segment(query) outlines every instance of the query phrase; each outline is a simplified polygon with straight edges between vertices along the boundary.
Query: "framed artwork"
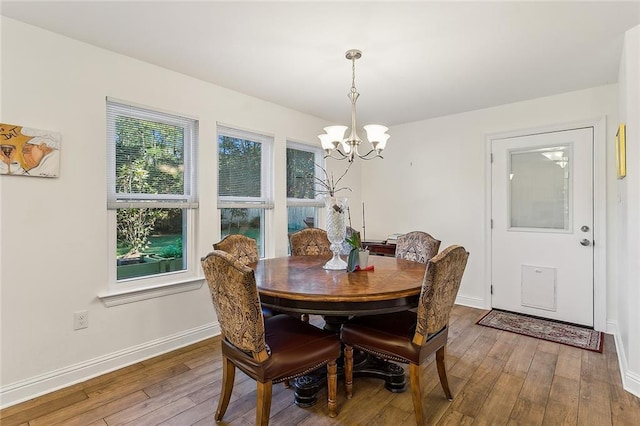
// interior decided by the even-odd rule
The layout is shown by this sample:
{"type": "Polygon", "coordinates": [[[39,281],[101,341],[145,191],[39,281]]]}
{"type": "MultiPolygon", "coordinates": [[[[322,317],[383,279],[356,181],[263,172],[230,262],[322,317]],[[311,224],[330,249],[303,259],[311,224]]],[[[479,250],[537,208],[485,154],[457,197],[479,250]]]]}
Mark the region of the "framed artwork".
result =
{"type": "Polygon", "coordinates": [[[0,175],[7,175],[41,177],[58,177],[60,165],[60,135],[54,132],[4,123],[0,123],[0,175]]]}
{"type": "Polygon", "coordinates": [[[625,124],[620,124],[617,131],[615,143],[616,155],[616,163],[617,179],[623,179],[626,175],[626,128],[625,124]]]}

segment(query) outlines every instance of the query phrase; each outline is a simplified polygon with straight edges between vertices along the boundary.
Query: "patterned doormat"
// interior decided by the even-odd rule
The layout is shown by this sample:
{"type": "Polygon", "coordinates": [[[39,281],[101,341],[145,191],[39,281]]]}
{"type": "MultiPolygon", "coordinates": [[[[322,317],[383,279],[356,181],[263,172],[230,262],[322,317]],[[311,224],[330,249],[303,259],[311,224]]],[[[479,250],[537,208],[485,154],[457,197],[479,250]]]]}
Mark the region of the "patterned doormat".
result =
{"type": "Polygon", "coordinates": [[[568,345],[596,352],[602,352],[603,348],[603,333],[595,331],[592,329],[575,325],[506,311],[496,310],[492,310],[476,323],[477,324],[498,329],[512,332],[549,341],[568,345]]]}

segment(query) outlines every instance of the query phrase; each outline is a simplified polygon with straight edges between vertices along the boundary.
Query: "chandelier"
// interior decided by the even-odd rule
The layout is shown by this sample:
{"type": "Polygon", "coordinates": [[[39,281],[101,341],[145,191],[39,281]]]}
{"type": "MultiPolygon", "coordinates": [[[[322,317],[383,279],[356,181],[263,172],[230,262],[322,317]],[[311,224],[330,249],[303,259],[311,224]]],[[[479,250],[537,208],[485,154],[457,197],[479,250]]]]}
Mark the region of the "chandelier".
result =
{"type": "Polygon", "coordinates": [[[346,159],[351,163],[357,155],[357,157],[367,160],[379,157],[382,158],[381,153],[385,147],[387,141],[390,136],[386,133],[388,128],[384,126],[375,124],[367,125],[363,127],[367,134],[367,138],[372,148],[365,154],[359,153],[359,146],[363,143],[357,133],[356,120],[356,102],[359,96],[355,86],[355,61],[363,56],[361,50],[351,49],[346,52],[345,57],[352,62],[352,85],[348,96],[351,101],[351,128],[350,135],[345,140],[344,135],[348,127],[340,125],[327,126],[323,129],[326,133],[318,136],[325,153],[325,158],[329,157],[340,160],[346,159]]]}

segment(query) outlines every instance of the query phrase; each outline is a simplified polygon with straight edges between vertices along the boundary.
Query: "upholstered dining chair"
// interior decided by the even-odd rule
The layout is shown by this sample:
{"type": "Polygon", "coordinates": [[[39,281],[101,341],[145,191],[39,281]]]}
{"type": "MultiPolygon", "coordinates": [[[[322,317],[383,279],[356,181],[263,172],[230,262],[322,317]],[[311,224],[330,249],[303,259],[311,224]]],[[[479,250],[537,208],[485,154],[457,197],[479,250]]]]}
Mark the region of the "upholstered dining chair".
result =
{"type": "Polygon", "coordinates": [[[435,351],[437,368],[441,385],[447,398],[453,399],[448,383],[445,364],[445,350],[447,342],[449,316],[455,300],[466,265],[469,253],[462,246],[452,245],[428,261],[420,295],[417,313],[408,310],[400,312],[373,316],[354,317],[342,326],[341,339],[345,346],[345,384],[347,399],[353,396],[353,347],[381,358],[409,364],[410,384],[416,421],[419,426],[424,424],[420,378],[421,363],[435,351]]]}
{"type": "Polygon", "coordinates": [[[262,314],[254,271],[225,251],[215,250],[201,260],[202,265],[222,332],[222,365],[223,369],[222,388],[215,417],[216,421],[222,420],[228,406],[233,387],[236,367],[257,381],[256,425],[267,425],[269,420],[273,383],[282,382],[305,374],[327,364],[328,402],[329,416],[336,417],[337,367],[336,362],[341,352],[341,343],[337,336],[287,315],[277,315],[265,320],[262,314]]]}
{"type": "Polygon", "coordinates": [[[332,254],[330,246],[331,244],[327,237],[327,233],[325,230],[317,228],[305,228],[290,235],[289,239],[290,241],[291,256],[319,255],[332,254]]]}
{"type": "MultiPolygon", "coordinates": [[[[245,265],[259,261],[259,253],[257,243],[255,239],[239,234],[229,234],[220,241],[213,244],[213,250],[221,250],[226,252],[245,265]]],[[[276,315],[273,311],[263,306],[263,315],[266,317],[276,315]]]]}
{"type": "Polygon", "coordinates": [[[240,261],[242,264],[246,265],[259,260],[259,255],[257,243],[255,239],[239,234],[229,234],[220,241],[213,244],[214,250],[222,250],[232,255],[235,259],[240,261]]]}
{"type": "MultiPolygon", "coordinates": [[[[226,252],[245,265],[259,261],[259,255],[257,243],[255,239],[239,234],[229,234],[220,241],[213,244],[214,250],[221,250],[226,252]]],[[[276,315],[279,313],[263,305],[262,310],[264,318],[276,315]]],[[[308,321],[308,316],[302,319],[308,321]]]]}
{"type": "Polygon", "coordinates": [[[437,254],[441,243],[441,241],[436,239],[426,232],[420,231],[413,231],[398,237],[396,245],[396,257],[420,263],[427,263],[428,260],[437,254]]]}

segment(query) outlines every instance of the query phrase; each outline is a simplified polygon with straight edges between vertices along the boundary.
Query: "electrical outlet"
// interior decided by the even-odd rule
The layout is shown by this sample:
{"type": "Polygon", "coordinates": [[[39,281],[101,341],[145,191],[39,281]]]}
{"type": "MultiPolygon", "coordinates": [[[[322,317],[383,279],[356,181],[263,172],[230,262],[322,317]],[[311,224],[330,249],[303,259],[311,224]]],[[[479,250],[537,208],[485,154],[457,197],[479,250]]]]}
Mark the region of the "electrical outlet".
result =
{"type": "Polygon", "coordinates": [[[76,330],[83,329],[88,327],[88,311],[80,311],[74,313],[74,330],[76,330]]]}

